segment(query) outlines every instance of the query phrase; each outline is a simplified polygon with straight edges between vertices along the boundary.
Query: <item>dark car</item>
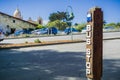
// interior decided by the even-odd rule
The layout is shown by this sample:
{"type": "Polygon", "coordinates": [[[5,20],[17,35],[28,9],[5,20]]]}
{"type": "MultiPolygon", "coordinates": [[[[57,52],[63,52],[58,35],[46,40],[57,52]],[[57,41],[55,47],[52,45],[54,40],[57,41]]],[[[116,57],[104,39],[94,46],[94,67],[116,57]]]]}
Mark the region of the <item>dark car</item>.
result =
{"type": "Polygon", "coordinates": [[[23,34],[23,30],[16,30],[14,33],[15,36],[17,36],[21,34],[23,34]]]}
{"type": "Polygon", "coordinates": [[[54,34],[55,36],[58,32],[58,29],[54,27],[50,27],[52,28],[49,28],[49,34],[54,34]]]}
{"type": "Polygon", "coordinates": [[[16,36],[23,34],[30,34],[31,33],[30,30],[24,29],[22,30],[16,30],[14,33],[15,37],[16,36]]]}
{"type": "Polygon", "coordinates": [[[67,28],[63,31],[68,35],[72,32],[70,31],[75,32],[80,32],[74,28],[69,28],[71,27],[67,28]]]}

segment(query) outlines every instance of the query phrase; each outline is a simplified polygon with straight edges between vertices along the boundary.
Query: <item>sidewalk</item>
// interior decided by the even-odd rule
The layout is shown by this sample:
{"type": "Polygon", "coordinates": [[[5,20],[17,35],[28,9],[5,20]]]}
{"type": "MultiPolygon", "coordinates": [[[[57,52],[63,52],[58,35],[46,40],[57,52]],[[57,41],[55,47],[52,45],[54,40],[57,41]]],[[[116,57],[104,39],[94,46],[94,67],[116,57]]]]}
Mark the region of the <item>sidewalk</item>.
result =
{"type": "MultiPolygon", "coordinates": [[[[29,42],[25,43],[11,44],[3,44],[5,43],[0,44],[0,49],[6,49],[13,48],[17,48],[28,47],[41,46],[52,45],[63,44],[76,43],[86,42],[86,40],[59,40],[55,41],[46,41],[39,43],[29,42]]],[[[120,37],[115,37],[117,38],[106,38],[102,40],[111,40],[120,39],[120,37]]]]}
{"type": "Polygon", "coordinates": [[[1,43],[0,48],[4,49],[13,48],[28,47],[39,46],[52,45],[63,44],[76,43],[85,42],[85,40],[72,40],[74,41],[70,40],[60,40],[58,41],[49,41],[38,43],[30,42],[26,43],[12,44],[2,44],[1,43]]]}

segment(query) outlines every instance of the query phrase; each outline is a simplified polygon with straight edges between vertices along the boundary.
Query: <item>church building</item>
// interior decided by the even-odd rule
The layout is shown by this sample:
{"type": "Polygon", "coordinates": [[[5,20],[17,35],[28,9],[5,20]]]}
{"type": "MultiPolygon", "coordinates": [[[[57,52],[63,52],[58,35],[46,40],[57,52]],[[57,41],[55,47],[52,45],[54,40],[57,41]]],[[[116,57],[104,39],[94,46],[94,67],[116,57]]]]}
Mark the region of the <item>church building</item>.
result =
{"type": "Polygon", "coordinates": [[[42,24],[42,19],[41,18],[37,21],[36,22],[32,20],[31,21],[27,20],[29,21],[23,20],[23,18],[19,9],[17,8],[13,14],[13,16],[9,15],[5,13],[0,12],[0,29],[3,29],[5,33],[6,32],[11,33],[12,31],[12,34],[15,30],[24,29],[35,29],[37,25],[38,24],[42,24]]]}

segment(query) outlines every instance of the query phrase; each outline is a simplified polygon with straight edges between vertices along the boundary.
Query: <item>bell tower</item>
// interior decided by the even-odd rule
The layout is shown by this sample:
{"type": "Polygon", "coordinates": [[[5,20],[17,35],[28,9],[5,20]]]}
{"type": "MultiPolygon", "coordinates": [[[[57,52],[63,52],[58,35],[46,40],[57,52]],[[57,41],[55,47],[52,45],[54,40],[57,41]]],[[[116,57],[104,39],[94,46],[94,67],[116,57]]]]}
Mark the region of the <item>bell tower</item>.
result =
{"type": "Polygon", "coordinates": [[[21,13],[19,9],[18,8],[14,11],[13,15],[14,17],[22,19],[21,13]]]}

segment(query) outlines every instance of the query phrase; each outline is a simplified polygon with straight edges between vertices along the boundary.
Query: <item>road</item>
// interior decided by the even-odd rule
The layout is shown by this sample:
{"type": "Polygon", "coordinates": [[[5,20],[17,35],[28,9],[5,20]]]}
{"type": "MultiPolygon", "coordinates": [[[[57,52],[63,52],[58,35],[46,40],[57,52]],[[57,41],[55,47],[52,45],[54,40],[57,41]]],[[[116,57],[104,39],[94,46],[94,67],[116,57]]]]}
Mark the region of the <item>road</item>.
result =
{"type": "MultiPolygon", "coordinates": [[[[34,42],[35,39],[40,39],[42,41],[50,41],[63,40],[71,40],[71,35],[68,35],[64,36],[56,36],[46,37],[42,37],[30,38],[26,38],[12,39],[6,39],[0,43],[11,43],[9,44],[18,43],[25,43],[26,41],[30,42],[34,42]]],[[[112,32],[110,33],[104,33],[103,36],[104,39],[109,38],[114,38],[119,37],[120,39],[120,32],[112,32]]],[[[80,40],[85,40],[86,39],[86,35],[85,34],[82,34],[78,35],[73,35],[73,40],[77,40],[75,39],[80,40]]]]}
{"type": "MultiPolygon", "coordinates": [[[[85,50],[86,43],[85,42],[83,43],[62,44],[58,45],[41,46],[24,48],[8,49],[1,49],[0,52],[0,80],[87,80],[85,74],[85,50]]],[[[120,57],[120,46],[120,40],[118,39],[114,40],[105,40],[103,43],[103,54],[104,52],[103,59],[104,59],[103,64],[103,76],[102,80],[120,80],[120,57]]]]}

